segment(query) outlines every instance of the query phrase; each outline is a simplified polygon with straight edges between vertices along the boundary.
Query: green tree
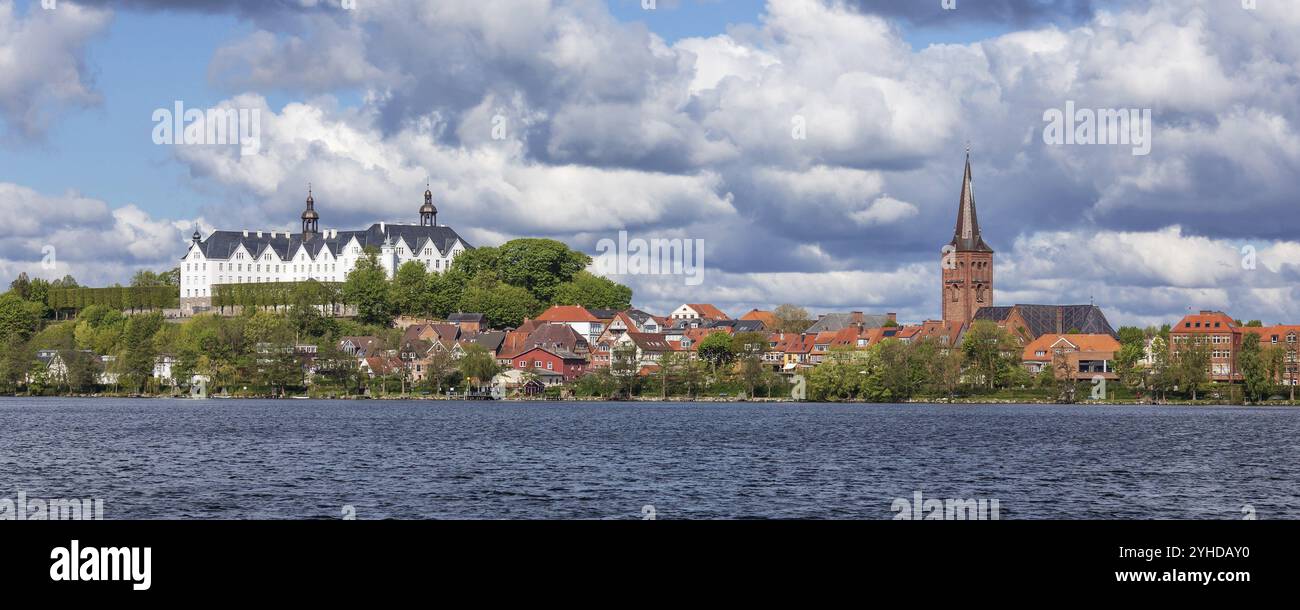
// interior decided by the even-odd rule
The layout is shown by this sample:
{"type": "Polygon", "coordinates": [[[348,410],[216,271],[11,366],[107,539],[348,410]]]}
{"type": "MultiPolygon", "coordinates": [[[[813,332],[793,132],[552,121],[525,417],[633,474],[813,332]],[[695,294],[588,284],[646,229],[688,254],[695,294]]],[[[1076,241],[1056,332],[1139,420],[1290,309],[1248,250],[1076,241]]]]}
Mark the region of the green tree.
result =
{"type": "Polygon", "coordinates": [[[466,352],[460,359],[458,365],[460,371],[468,378],[474,382],[476,388],[480,388],[491,381],[493,377],[499,373],[501,369],[492,353],[482,346],[477,344],[471,344],[466,348],[466,352]]]}
{"type": "Polygon", "coordinates": [[[810,316],[805,308],[791,304],[783,304],[777,306],[772,314],[777,318],[779,326],[774,331],[786,333],[803,333],[811,324],[810,316]]]}
{"type": "Polygon", "coordinates": [[[909,399],[924,387],[928,380],[927,362],[923,358],[937,356],[924,343],[908,344],[892,339],[887,339],[876,346],[874,364],[879,370],[879,383],[885,395],[880,398],[890,401],[903,401],[909,399]]]}
{"type": "Polygon", "coordinates": [[[15,289],[0,296],[0,342],[5,342],[12,338],[24,341],[33,336],[40,328],[44,307],[40,304],[31,302],[22,298],[15,289]]]}
{"type": "Polygon", "coordinates": [[[928,392],[950,401],[956,393],[960,385],[964,363],[964,351],[948,345],[933,338],[926,338],[917,344],[915,357],[922,363],[925,371],[925,387],[928,392]]]}
{"type": "Polygon", "coordinates": [[[431,296],[429,289],[428,273],[423,263],[416,261],[408,261],[398,268],[393,279],[391,300],[398,314],[412,316],[430,316],[432,309],[431,296]]]}
{"type": "Polygon", "coordinates": [[[495,328],[516,327],[522,323],[524,318],[536,316],[544,309],[543,304],[524,288],[496,282],[491,274],[480,274],[465,290],[460,300],[459,311],[481,313],[485,315],[490,326],[495,328]]]}
{"type": "Polygon", "coordinates": [[[640,363],[637,357],[637,348],[631,343],[616,346],[611,350],[609,371],[615,382],[615,392],[629,399],[637,393],[641,382],[640,373],[640,363]]]}
{"type": "Polygon", "coordinates": [[[999,327],[991,321],[981,320],[973,322],[964,339],[962,347],[969,370],[986,388],[993,389],[998,386],[1000,382],[1005,383],[1011,368],[1019,365],[1020,355],[1020,346],[1012,334],[999,327]]]}
{"type": "MultiPolygon", "coordinates": [[[[767,334],[754,332],[738,334],[731,338],[731,350],[737,361],[737,375],[746,388],[746,396],[753,398],[756,387],[761,385],[766,386],[770,384],[768,377],[769,369],[763,358],[768,348],[767,334]]],[[[727,337],[722,333],[714,333],[713,335],[727,337]]]]}
{"type": "Polygon", "coordinates": [[[444,318],[451,313],[458,311],[468,278],[463,272],[453,269],[440,273],[436,272],[427,274],[426,279],[426,292],[428,296],[428,304],[431,315],[437,317],[444,318]]]}
{"type": "Polygon", "coordinates": [[[1121,347],[1114,360],[1115,371],[1121,385],[1132,390],[1146,389],[1147,379],[1147,369],[1140,363],[1145,354],[1145,335],[1136,342],[1122,342],[1121,347]]]}
{"type": "Polygon", "coordinates": [[[4,353],[0,355],[0,382],[7,391],[17,392],[18,388],[25,385],[27,376],[31,369],[31,365],[35,358],[35,353],[26,342],[15,336],[11,336],[4,342],[4,353]]]}
{"type": "Polygon", "coordinates": [[[100,360],[95,354],[79,350],[68,350],[60,353],[67,371],[65,382],[69,390],[73,392],[84,392],[92,389],[98,385],[102,369],[100,360]]]}
{"type": "Polygon", "coordinates": [[[592,261],[588,255],[569,249],[563,242],[547,239],[524,238],[512,240],[498,247],[481,247],[461,253],[453,262],[452,268],[468,277],[474,277],[485,271],[490,271],[503,282],[509,285],[526,289],[534,298],[543,303],[554,303],[559,286],[570,281],[592,261]]]}
{"type": "Polygon", "coordinates": [[[873,372],[869,366],[869,354],[859,352],[843,347],[833,347],[820,364],[812,369],[808,375],[807,389],[809,398],[814,401],[840,401],[857,399],[866,393],[867,387],[871,383],[867,379],[873,372]]]}
{"type": "Polygon", "coordinates": [[[152,339],[164,322],[160,313],[149,313],[133,316],[127,321],[124,340],[125,350],[121,360],[123,376],[128,385],[138,391],[144,391],[152,376],[157,356],[152,339]]]}
{"type": "Polygon", "coordinates": [[[1260,341],[1260,335],[1253,333],[1244,333],[1238,355],[1238,361],[1242,374],[1246,394],[1252,400],[1257,401],[1267,398],[1272,388],[1273,379],[1269,377],[1268,365],[1260,341]]]}
{"type": "Polygon", "coordinates": [[[1197,400],[1199,389],[1209,382],[1209,369],[1211,361],[1211,348],[1201,337],[1193,337],[1191,341],[1183,345],[1176,353],[1174,369],[1178,386],[1189,395],[1192,400],[1197,400]]]}
{"type": "Polygon", "coordinates": [[[1130,345],[1128,344],[1144,345],[1147,335],[1147,331],[1139,327],[1123,326],[1118,331],[1119,338],[1121,345],[1130,345]]]}
{"type": "Polygon", "coordinates": [[[730,336],[722,332],[715,332],[707,335],[700,341],[697,350],[698,357],[710,364],[715,375],[718,369],[734,361],[736,354],[735,347],[730,336]]]}
{"type": "Polygon", "coordinates": [[[584,270],[578,272],[571,281],[558,285],[551,303],[562,305],[579,305],[590,308],[625,310],[631,307],[632,289],[584,270]]]}
{"type": "Polygon", "coordinates": [[[618,381],[611,372],[610,367],[602,367],[591,371],[576,380],[575,387],[575,393],[580,396],[587,397],[611,398],[618,387],[618,381]]]}
{"type": "Polygon", "coordinates": [[[456,362],[450,351],[443,349],[433,349],[424,365],[424,374],[435,394],[441,394],[443,385],[448,376],[456,367],[456,362]]]}
{"type": "Polygon", "coordinates": [[[365,255],[358,260],[354,268],[347,274],[343,289],[344,300],[357,308],[357,320],[362,323],[384,326],[391,326],[394,315],[394,309],[385,272],[378,259],[378,253],[372,248],[367,248],[365,255]]]}

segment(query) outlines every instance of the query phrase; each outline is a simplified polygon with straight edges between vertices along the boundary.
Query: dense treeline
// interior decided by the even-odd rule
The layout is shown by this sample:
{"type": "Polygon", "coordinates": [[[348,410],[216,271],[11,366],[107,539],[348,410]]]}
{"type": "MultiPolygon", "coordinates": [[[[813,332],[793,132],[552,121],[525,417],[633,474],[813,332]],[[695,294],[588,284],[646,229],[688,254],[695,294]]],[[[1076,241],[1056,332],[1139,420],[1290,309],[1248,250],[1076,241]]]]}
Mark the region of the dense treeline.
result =
{"type": "Polygon", "coordinates": [[[587,254],[571,250],[561,242],[544,239],[515,239],[499,247],[483,247],[463,252],[455,258],[450,269],[444,272],[430,271],[418,262],[407,262],[397,269],[392,280],[388,280],[373,250],[349,273],[342,287],[343,301],[356,308],[358,321],[385,326],[397,315],[440,318],[456,312],[483,313],[494,328],[517,327],[525,318],[535,316],[553,304],[575,304],[593,308],[624,309],[630,307],[632,289],[584,271],[591,260],[587,254]]]}
{"type": "Polygon", "coordinates": [[[52,288],[48,290],[45,303],[51,310],[60,311],[71,309],[79,310],[92,306],[105,306],[121,310],[156,310],[179,307],[178,288],[168,286],[146,287],[126,287],[116,286],[103,288],[52,288]]]}

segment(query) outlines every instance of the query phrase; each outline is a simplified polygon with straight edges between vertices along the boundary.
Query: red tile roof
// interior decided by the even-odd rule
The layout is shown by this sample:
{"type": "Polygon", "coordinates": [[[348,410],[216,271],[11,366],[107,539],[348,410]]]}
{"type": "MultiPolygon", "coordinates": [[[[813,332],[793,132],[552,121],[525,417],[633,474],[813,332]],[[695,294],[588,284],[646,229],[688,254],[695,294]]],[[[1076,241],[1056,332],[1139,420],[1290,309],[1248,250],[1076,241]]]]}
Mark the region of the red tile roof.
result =
{"type": "Polygon", "coordinates": [[[697,313],[701,317],[706,319],[721,320],[731,319],[718,308],[711,304],[694,304],[688,303],[687,305],[697,313]]]}
{"type": "Polygon", "coordinates": [[[1218,333],[1233,332],[1237,327],[1236,322],[1226,314],[1222,312],[1201,311],[1202,312],[1185,316],[1175,325],[1171,329],[1171,333],[1218,333]]]}
{"type": "Polygon", "coordinates": [[[556,305],[548,309],[536,317],[537,321],[550,322],[597,322],[601,320],[585,308],[581,306],[575,305],[564,306],[556,305]]]}

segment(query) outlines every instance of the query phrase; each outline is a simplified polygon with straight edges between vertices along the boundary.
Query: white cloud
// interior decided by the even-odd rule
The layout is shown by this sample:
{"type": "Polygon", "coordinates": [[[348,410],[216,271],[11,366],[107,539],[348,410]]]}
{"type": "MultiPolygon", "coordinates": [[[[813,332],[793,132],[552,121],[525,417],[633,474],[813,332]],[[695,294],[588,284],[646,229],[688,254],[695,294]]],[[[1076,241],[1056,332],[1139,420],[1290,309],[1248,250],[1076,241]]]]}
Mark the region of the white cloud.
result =
{"type": "Polygon", "coordinates": [[[194,223],[186,220],[175,221],[156,219],[132,204],[111,208],[106,202],[71,192],[56,196],[42,194],[20,185],[0,181],[0,215],[11,220],[0,231],[0,273],[10,277],[26,271],[30,276],[55,279],[71,273],[83,284],[107,285],[127,279],[136,269],[145,268],[161,271],[175,267],[194,223]],[[45,263],[52,261],[55,265],[50,269],[45,263]]]}
{"type": "Polygon", "coordinates": [[[41,9],[39,2],[29,3],[27,16],[18,16],[14,1],[0,1],[0,122],[8,134],[27,139],[41,137],[65,107],[86,107],[98,104],[102,97],[94,89],[86,63],[85,49],[90,40],[102,32],[111,20],[109,11],[82,7],[67,1],[56,11],[41,9]]]}

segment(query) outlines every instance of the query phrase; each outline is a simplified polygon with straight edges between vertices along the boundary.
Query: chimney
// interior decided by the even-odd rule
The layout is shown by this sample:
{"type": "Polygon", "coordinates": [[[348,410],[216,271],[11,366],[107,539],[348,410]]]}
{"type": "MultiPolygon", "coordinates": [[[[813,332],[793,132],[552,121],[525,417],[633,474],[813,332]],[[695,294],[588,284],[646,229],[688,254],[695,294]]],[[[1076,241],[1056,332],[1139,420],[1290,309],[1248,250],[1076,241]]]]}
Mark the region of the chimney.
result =
{"type": "Polygon", "coordinates": [[[1063,310],[1061,307],[1057,307],[1056,312],[1056,334],[1063,334],[1063,310]]]}
{"type": "Polygon", "coordinates": [[[890,313],[886,313],[886,318],[891,322],[897,323],[897,314],[894,312],[888,312],[890,313]]]}

